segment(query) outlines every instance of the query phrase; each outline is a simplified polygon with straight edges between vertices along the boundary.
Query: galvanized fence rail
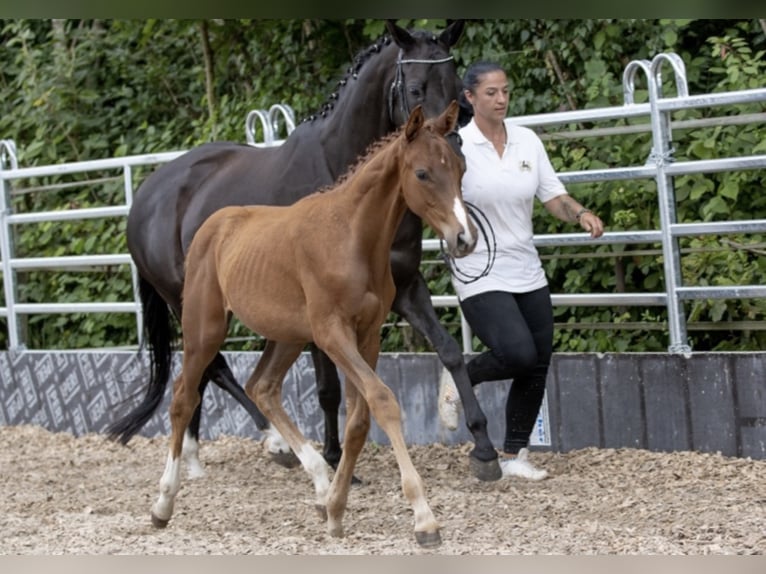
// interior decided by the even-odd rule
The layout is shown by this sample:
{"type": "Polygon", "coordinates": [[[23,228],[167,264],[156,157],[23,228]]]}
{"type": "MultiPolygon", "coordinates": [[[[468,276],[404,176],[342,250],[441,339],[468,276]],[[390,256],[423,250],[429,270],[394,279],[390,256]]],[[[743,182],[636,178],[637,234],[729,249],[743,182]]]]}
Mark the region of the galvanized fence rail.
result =
{"type": "MultiPolygon", "coordinates": [[[[537,247],[602,245],[607,244],[661,244],[665,290],[651,293],[557,293],[552,294],[554,306],[663,306],[667,308],[669,336],[668,352],[689,354],[684,302],[696,299],[734,299],[766,297],[766,285],[702,286],[683,285],[678,238],[693,235],[766,232],[766,219],[719,222],[678,223],[676,216],[676,203],[673,180],[680,175],[763,169],[766,165],[766,154],[695,161],[673,161],[672,112],[695,108],[711,108],[766,101],[766,88],[689,96],[683,60],[674,53],[660,53],[651,60],[635,60],[626,67],[623,77],[624,104],[620,106],[514,117],[513,122],[530,127],[538,127],[641,117],[649,117],[648,125],[613,128],[611,134],[639,129],[652,132],[652,149],[645,165],[563,172],[559,178],[566,184],[646,179],[656,181],[661,225],[659,229],[624,232],[606,232],[600,239],[591,239],[585,232],[534,236],[537,247]],[[666,98],[662,93],[662,70],[668,65],[674,74],[676,94],[666,98]],[[635,83],[638,73],[644,73],[648,96],[648,103],[634,103],[635,83]]],[[[0,245],[5,303],[0,309],[0,317],[7,318],[9,350],[24,350],[26,345],[19,327],[21,315],[64,313],[132,313],[136,314],[137,340],[141,337],[142,327],[135,269],[127,253],[54,257],[21,258],[15,255],[12,226],[44,222],[127,216],[135,189],[134,170],[139,167],[159,165],[181,155],[182,151],[26,168],[18,166],[16,145],[12,140],[0,140],[0,245]],[[23,303],[16,300],[16,272],[21,270],[78,268],[103,265],[130,265],[133,279],[135,299],[131,302],[23,303]],[[124,184],[124,203],[120,205],[27,213],[13,213],[10,207],[14,184],[38,177],[114,171],[124,184]]],[[[293,110],[285,104],[275,104],[268,110],[253,110],[246,118],[245,127],[247,143],[261,147],[280,145],[295,126],[293,110]]],[[[456,296],[442,295],[431,297],[436,307],[457,307],[456,296]]],[[[472,351],[470,327],[462,320],[463,345],[466,352],[472,351]]],[[[424,239],[423,246],[426,251],[439,251],[439,240],[424,239]]],[[[747,121],[763,121],[763,114],[747,115],[747,121]]],[[[738,122],[735,117],[719,121],[738,122]]],[[[601,133],[586,134],[597,138],[601,133]]]]}

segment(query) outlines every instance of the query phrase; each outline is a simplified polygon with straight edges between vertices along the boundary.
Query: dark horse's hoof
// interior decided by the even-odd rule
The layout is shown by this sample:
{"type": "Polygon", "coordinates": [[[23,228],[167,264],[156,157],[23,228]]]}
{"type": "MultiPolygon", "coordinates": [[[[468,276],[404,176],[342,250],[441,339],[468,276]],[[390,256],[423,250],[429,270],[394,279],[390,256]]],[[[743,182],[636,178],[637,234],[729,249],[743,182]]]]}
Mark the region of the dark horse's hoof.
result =
{"type": "Polygon", "coordinates": [[[469,456],[470,468],[475,477],[482,481],[494,481],[499,480],[502,476],[502,472],[497,458],[487,461],[480,460],[473,456],[469,456]]]}
{"type": "Polygon", "coordinates": [[[270,452],[271,457],[274,462],[286,468],[294,468],[301,465],[300,461],[296,455],[291,451],[287,452],[270,452]]]}
{"type": "Polygon", "coordinates": [[[327,510],[326,506],[318,503],[316,503],[315,508],[318,514],[320,519],[324,522],[327,522],[328,518],[327,510]]]}
{"type": "Polygon", "coordinates": [[[441,539],[440,534],[438,529],[433,532],[423,532],[415,531],[416,540],[421,547],[428,548],[435,548],[441,545],[441,539]]]}
{"type": "MultiPolygon", "coordinates": [[[[364,484],[362,480],[355,475],[352,475],[351,482],[351,486],[360,486],[364,484]]],[[[325,457],[326,462],[330,465],[333,471],[337,471],[339,463],[338,459],[334,461],[333,460],[329,460],[325,457]]]]}
{"type": "Polygon", "coordinates": [[[151,521],[153,526],[159,529],[163,529],[164,528],[168,525],[169,521],[169,519],[161,519],[158,517],[152,512],[151,515],[151,521]]]}

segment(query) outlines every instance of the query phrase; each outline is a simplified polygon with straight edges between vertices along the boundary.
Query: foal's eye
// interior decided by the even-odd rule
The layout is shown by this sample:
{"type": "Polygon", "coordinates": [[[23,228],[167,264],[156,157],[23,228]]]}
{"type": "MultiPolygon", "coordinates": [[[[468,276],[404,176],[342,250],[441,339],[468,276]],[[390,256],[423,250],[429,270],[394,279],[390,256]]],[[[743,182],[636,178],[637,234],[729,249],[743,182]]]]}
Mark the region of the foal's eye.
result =
{"type": "Polygon", "coordinates": [[[423,169],[419,169],[415,171],[416,177],[421,181],[427,181],[429,178],[428,172],[423,169]]]}

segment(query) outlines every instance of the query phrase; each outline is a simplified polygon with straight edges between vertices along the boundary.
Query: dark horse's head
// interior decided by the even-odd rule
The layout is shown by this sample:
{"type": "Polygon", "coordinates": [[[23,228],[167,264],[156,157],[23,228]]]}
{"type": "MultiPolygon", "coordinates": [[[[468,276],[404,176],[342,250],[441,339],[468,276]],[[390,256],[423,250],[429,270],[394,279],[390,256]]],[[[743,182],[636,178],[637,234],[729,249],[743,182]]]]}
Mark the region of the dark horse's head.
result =
{"type": "Polygon", "coordinates": [[[462,85],[450,48],[459,40],[464,28],[464,20],[451,21],[443,31],[406,30],[391,20],[386,20],[387,33],[366,49],[359,52],[345,74],[337,83],[336,89],[316,113],[306,117],[286,141],[285,157],[298,157],[293,148],[307,148],[323,155],[321,163],[310,158],[306,160],[315,171],[317,166],[326,168],[330,177],[315,181],[314,189],[330,184],[343,174],[366,150],[369,145],[404,125],[413,109],[419,104],[426,118],[439,116],[452,100],[458,100],[462,85]]]}
{"type": "Polygon", "coordinates": [[[449,53],[449,49],[456,44],[464,29],[464,20],[456,20],[450,23],[445,30],[438,34],[424,31],[408,31],[400,27],[392,20],[387,20],[386,25],[389,35],[398,48],[392,81],[389,88],[388,101],[389,118],[395,126],[403,125],[408,119],[412,110],[417,106],[421,106],[425,117],[437,117],[453,99],[458,99],[462,85],[461,79],[457,74],[454,59],[449,53]]]}

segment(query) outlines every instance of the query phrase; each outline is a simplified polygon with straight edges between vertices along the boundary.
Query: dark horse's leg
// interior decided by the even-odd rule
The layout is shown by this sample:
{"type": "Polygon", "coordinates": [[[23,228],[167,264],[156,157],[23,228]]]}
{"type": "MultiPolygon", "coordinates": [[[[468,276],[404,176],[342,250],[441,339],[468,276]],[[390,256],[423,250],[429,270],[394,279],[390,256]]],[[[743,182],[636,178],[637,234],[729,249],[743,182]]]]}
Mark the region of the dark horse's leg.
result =
{"type": "Polygon", "coordinates": [[[310,349],[314,365],[317,384],[318,400],[324,414],[324,446],[323,455],[325,459],[333,468],[337,468],[342,452],[340,444],[338,421],[338,415],[341,399],[341,388],[337,368],[327,355],[312,343],[310,349]]]}
{"type": "Polygon", "coordinates": [[[489,438],[487,430],[487,420],[480,406],[470,383],[461,348],[455,339],[451,336],[440,322],[431,302],[430,293],[422,273],[411,274],[412,280],[405,285],[399,284],[392,309],[406,319],[414,328],[428,339],[435,349],[441,361],[449,371],[455,382],[462,403],[467,426],[474,438],[475,445],[470,454],[471,469],[477,478],[486,481],[498,480],[502,475],[497,458],[497,453],[489,438]]]}

